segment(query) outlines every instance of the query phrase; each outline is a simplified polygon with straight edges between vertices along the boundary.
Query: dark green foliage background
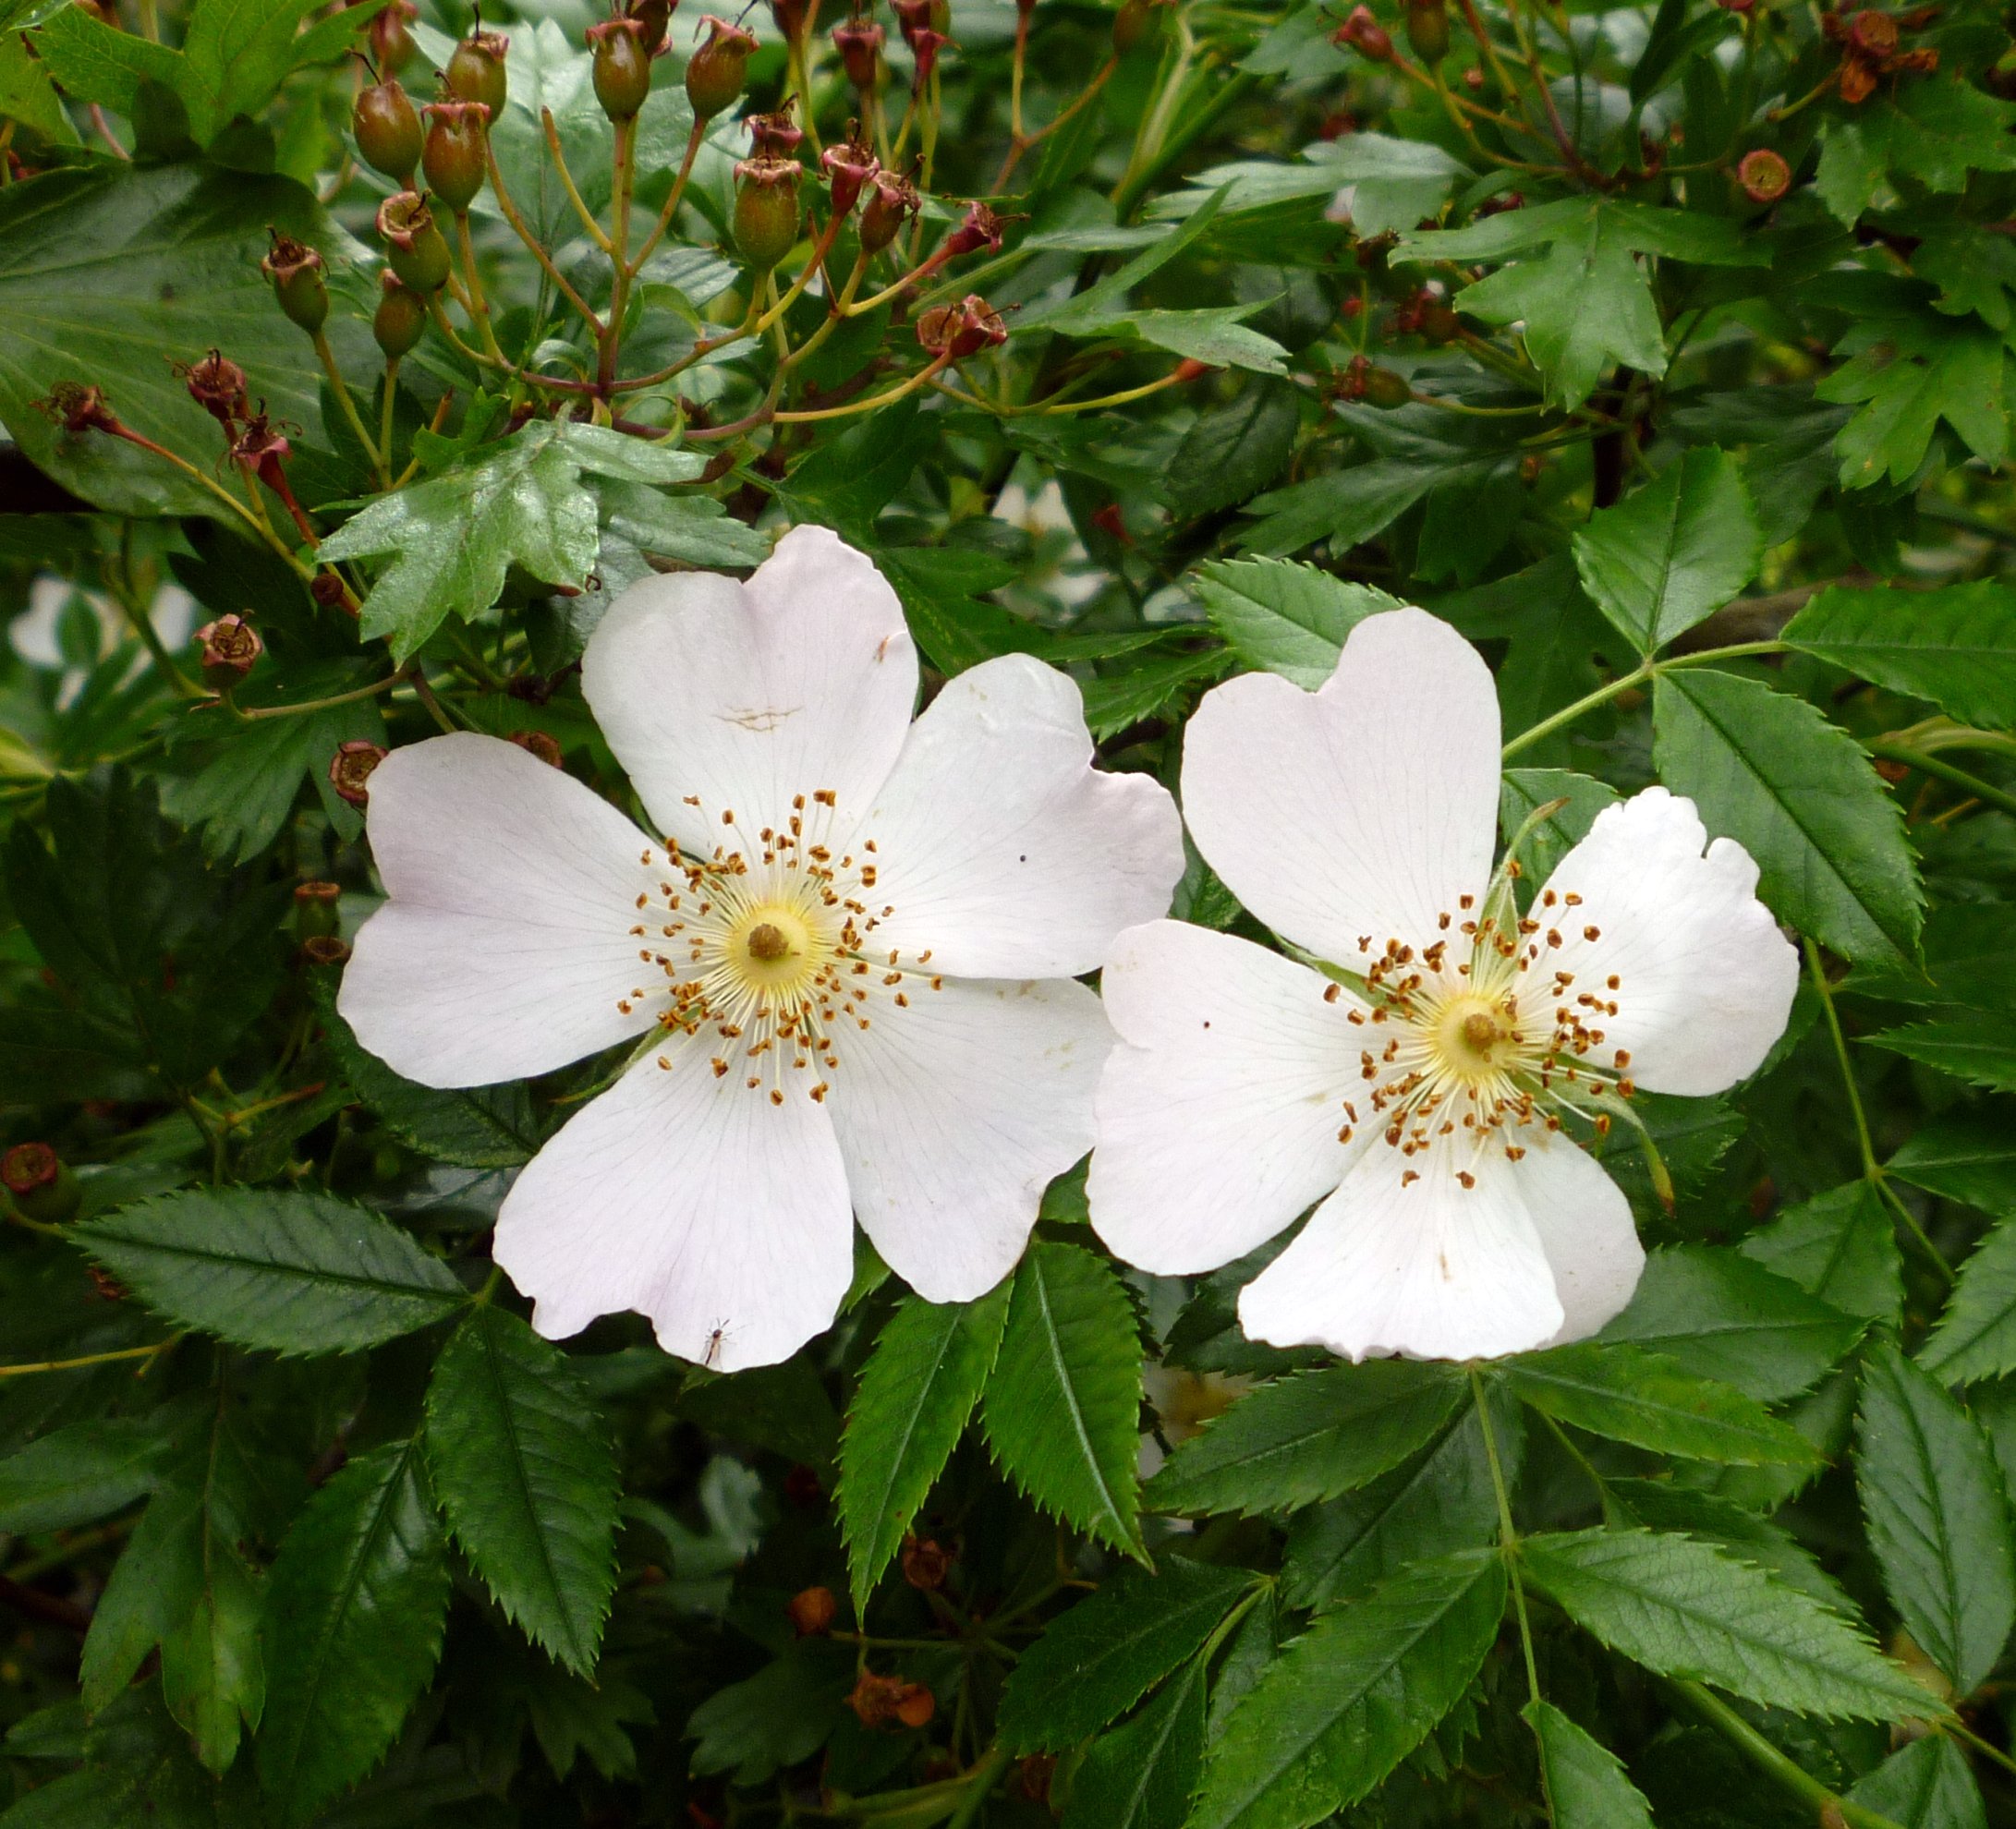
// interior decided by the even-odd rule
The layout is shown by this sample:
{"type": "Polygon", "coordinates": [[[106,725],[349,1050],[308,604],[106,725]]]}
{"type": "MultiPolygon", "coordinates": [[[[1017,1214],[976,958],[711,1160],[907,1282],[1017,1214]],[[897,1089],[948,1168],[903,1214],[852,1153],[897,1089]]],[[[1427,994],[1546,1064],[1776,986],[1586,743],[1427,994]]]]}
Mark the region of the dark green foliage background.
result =
{"type": "MultiPolygon", "coordinates": [[[[680,369],[590,420],[589,338],[486,192],[474,236],[507,373],[431,329],[385,401],[373,345],[375,182],[349,158],[350,47],[373,10],[251,0],[0,1],[0,1146],[46,1140],[80,1178],[76,1215],[0,1227],[0,1829],[883,1823],[889,1829],[1305,1829],[1305,1825],[1967,1829],[2016,1821],[2008,1644],[2016,1602],[2016,503],[2008,470],[2016,306],[2016,47],[1989,0],[1950,0],[1874,25],[1779,1],[1372,6],[1387,39],[1306,0],[1046,1],[952,5],[917,257],[985,197],[1003,236],[832,330],[816,291],[783,314],[783,343],[713,349],[750,297],[728,236],[739,123],[704,132],[672,233],[620,309],[546,153],[539,107],[605,221],[615,143],[588,82],[586,0],[486,8],[514,46],[494,152],[528,230],[621,332],[613,375],[680,369]],[[1661,780],[1748,848],[1808,967],[1788,1032],[1756,1077],[1719,1100],[1641,1102],[1651,1142],[1601,1141],[1653,1253],[1637,1298],[1597,1339],[1490,1364],[1341,1363],[1247,1343],[1233,1304],[1258,1261],[1181,1282],[1124,1273],[1087,1229],[1082,1170],[1057,1182],[1014,1278],[965,1308],[911,1299],[866,1250],[841,1320],[786,1364],[725,1377],[661,1354],[634,1315],[545,1343],[486,1253],[504,1189],[608,1063],[468,1094],[411,1085],[357,1047],[289,891],[331,879],[351,932],[373,896],[359,816],[327,782],[338,744],[417,742],[444,724],[549,737],[577,777],[625,801],[572,666],[608,595],[656,568],[752,566],[782,521],[820,521],[872,554],[902,594],[930,681],[1019,648],[1073,672],[1107,764],[1175,781],[1184,718],[1210,682],[1249,667],[1318,684],[1354,621],[1391,600],[1424,602],[1479,644],[1496,671],[1509,744],[1502,819],[1542,874],[1608,803],[1661,780]],[[249,486],[176,369],[220,346],[290,442],[285,471],[320,556],[271,490],[249,486]],[[147,619],[164,586],[258,624],[266,654],[226,705],[147,619]],[[271,227],[322,249],[346,406],[257,272],[271,227]],[[973,291],[1004,314],[1007,341],[926,378],[919,318],[973,291]],[[862,1672],[930,1690],[929,1720],[865,1725],[845,1704],[862,1672]],[[62,383],[94,384],[150,451],[38,408],[62,383]],[[798,1637],[786,1604],[819,1587],[831,1627],[798,1637]],[[339,565],[358,619],[304,587],[339,565]]],[[[636,132],[639,220],[665,202],[688,137],[683,14],[636,132]]],[[[425,0],[407,80],[422,99],[468,9],[425,0]]],[[[1196,859],[1174,914],[1266,938],[1196,859]]],[[[830,52],[812,79],[828,141],[854,107],[830,52]]],[[[792,79],[767,17],[751,101],[774,104],[792,79]]],[[[891,127],[911,67],[889,20],[891,127]]]]}

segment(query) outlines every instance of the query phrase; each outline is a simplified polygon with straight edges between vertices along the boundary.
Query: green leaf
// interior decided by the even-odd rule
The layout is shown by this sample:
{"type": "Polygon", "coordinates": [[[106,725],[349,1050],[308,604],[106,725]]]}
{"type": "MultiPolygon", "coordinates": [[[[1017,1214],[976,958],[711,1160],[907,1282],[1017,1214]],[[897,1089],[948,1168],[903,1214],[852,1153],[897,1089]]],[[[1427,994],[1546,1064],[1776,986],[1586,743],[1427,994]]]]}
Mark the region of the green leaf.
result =
{"type": "Polygon", "coordinates": [[[266,1605],[267,1687],[257,1751],[260,1779],[279,1823],[305,1824],[322,1804],[374,1766],[396,1736],[408,1710],[427,1685],[440,1652],[451,1587],[445,1553],[416,1443],[407,1441],[352,1460],[311,1498],[283,1544],[269,1578],[266,1605]]]}
{"type": "Polygon", "coordinates": [[[468,1298],[454,1274],[405,1232],[363,1207],[328,1195],[239,1188],[195,1190],[156,1197],[73,1228],[73,1235],[85,1251],[151,1306],[180,1326],[212,1332],[238,1345],[294,1355],[355,1351],[420,1328],[452,1314],[468,1298]]]}
{"type": "Polygon", "coordinates": [[[1856,1477],[1870,1541],[1888,1591],[1911,1635],[1964,1698],[1977,1690],[1998,1660],[2016,1617],[2016,1572],[2008,1508],[1987,1441],[1976,1423],[1928,1374],[1887,1343],[1869,1354],[1864,1369],[1856,1477]]]}
{"type": "Polygon", "coordinates": [[[2004,1121],[1953,1115],[1926,1124],[1890,1157],[1886,1169],[1908,1182],[1939,1195],[1991,1212],[2003,1212],[2016,1202],[2016,1138],[2004,1121]]]}
{"type": "Polygon", "coordinates": [[[848,1552],[850,1581],[856,1619],[965,1429],[995,1363],[1010,1305],[1007,1283],[972,1303],[932,1303],[914,1295],[906,1299],[885,1324],[866,1363],[842,1435],[836,1503],[848,1552]]]}
{"type": "Polygon", "coordinates": [[[260,1721],[264,1697],[261,1594],[250,1570],[228,1545],[213,1542],[204,1561],[202,1588],[188,1618],[161,1641],[161,1674],[164,1696],[171,1714],[188,1732],[200,1762],[213,1773],[224,1773],[235,1762],[244,1729],[260,1721]]]}
{"type": "Polygon", "coordinates": [[[1178,1447],[1150,1482],[1143,1496],[1151,1509],[1176,1513],[1266,1512],[1306,1505],[1366,1484],[1404,1460],[1437,1435],[1468,1388],[1460,1368],[1438,1363],[1376,1360],[1296,1374],[1259,1387],[1178,1447]]]}
{"type": "Polygon", "coordinates": [[[1892,1219],[1881,1196],[1867,1180],[1858,1180],[1785,1210],[1771,1224],[1747,1235],[1738,1246],[1742,1253],[1843,1313],[1877,1321],[1895,1321],[1902,1306],[1902,1268],[1892,1219]]]}
{"type": "Polygon", "coordinates": [[[1245,549],[1272,557],[1293,552],[1321,540],[1338,556],[1381,533],[1431,489],[1458,480],[1418,464],[1385,460],[1357,465],[1282,487],[1253,499],[1242,511],[1257,519],[1239,540],[1245,549]]]}
{"type": "Polygon", "coordinates": [[[1522,1710],[1538,1742],[1542,1775],[1553,1829],[1652,1829],[1647,1801],[1632,1783],[1620,1761],[1561,1710],[1536,1697],[1522,1710]]]}
{"type": "Polygon", "coordinates": [[[76,145],[78,137],[44,64],[30,53],[27,36],[10,32],[0,37],[0,116],[6,116],[56,145],[76,145]]]}
{"type": "MultiPolygon", "coordinates": [[[[207,473],[223,454],[217,424],[193,402],[164,356],[193,361],[213,345],[224,346],[246,371],[250,393],[275,419],[306,429],[309,440],[326,442],[319,400],[322,374],[309,343],[277,310],[257,263],[268,246],[268,224],[329,251],[332,233],[310,192],[287,179],[185,164],[110,164],[52,173],[0,191],[0,422],[35,466],[99,507],[128,515],[220,515],[217,499],[157,457],[102,433],[69,434],[31,405],[63,382],[99,384],[122,422],[207,473]]],[[[137,34],[99,29],[123,47],[160,51],[137,34]]],[[[71,6],[36,37],[91,16],[71,6]]],[[[350,328],[331,323],[338,349],[352,345],[350,328]]]]}
{"type": "Polygon", "coordinates": [[[326,562],[385,556],[389,561],[364,600],[358,627],[362,637],[388,637],[395,661],[404,664],[451,614],[468,622],[493,605],[514,563],[544,583],[579,587],[595,563],[599,548],[597,502],[579,478],[583,459],[578,441],[562,440],[550,421],[535,420],[504,441],[483,446],[467,462],[373,502],[322,543],[319,555],[326,562]]]}
{"type": "Polygon", "coordinates": [[[1476,1675],[1497,1633],[1506,1597],[1505,1565],[1494,1552],[1471,1551],[1408,1569],[1360,1602],[1321,1616],[1283,1651],[1233,1713],[1215,1744],[1189,1829],[1304,1829],[1369,1793],[1458,1701],[1476,1675]]]}
{"type": "Polygon", "coordinates": [[[592,1673],[615,1579],[614,1535],[620,1482],[605,1427],[565,1354],[492,1303],[473,1310],[441,1351],[427,1392],[425,1440],[436,1492],[455,1538],[509,1618],[563,1665],[585,1676],[592,1673]]]}
{"type": "Polygon", "coordinates": [[[902,600],[910,630],[929,661],[949,675],[990,658],[1012,652],[1044,653],[1053,639],[1038,624],[984,600],[984,594],[1010,583],[1018,575],[1014,568],[989,553],[944,548],[880,548],[875,556],[902,600]]]}
{"type": "Polygon", "coordinates": [[[1757,1703],[1826,1716],[1901,1721],[1937,1712],[1929,1695],[1843,1620],[1757,1569],[1686,1536],[1595,1530],[1524,1538],[1521,1555],[1530,1578],[1609,1648],[1660,1674],[1706,1681],[1757,1703]]]}
{"type": "Polygon", "coordinates": [[[1840,485],[1852,491],[1885,480],[1906,485],[1916,476],[1942,419],[1977,457],[1993,466],[2009,454],[2009,425],[2004,398],[2005,356],[2001,333],[1973,321],[1924,315],[1867,321],[1854,324],[1835,351],[1850,358],[1815,385],[1818,399],[1861,406],[1837,438],[1840,485]]]}
{"type": "Polygon", "coordinates": [[[1222,195],[1211,198],[1179,228],[1172,229],[1115,272],[1059,303],[1038,305],[1018,315],[1017,333],[1047,329],[1079,338],[1105,334],[1133,314],[1125,303],[1128,292],[1193,247],[1208,228],[1222,201],[1222,195]]]}
{"type": "Polygon", "coordinates": [[[714,1690],[689,1716],[684,1734],[697,1742],[689,1763],[696,1774],[731,1773],[734,1785],[747,1787],[766,1785],[779,1770],[810,1759],[840,1725],[853,1662],[845,1648],[830,1640],[806,1639],[792,1644],[754,1677],[714,1690]]]}
{"type": "Polygon", "coordinates": [[[1630,1341],[1664,1354],[1697,1376],[1721,1380],[1762,1402],[1774,1402],[1811,1387],[1847,1352],[1863,1332],[1863,1324],[1734,1251],[1679,1245],[1652,1253],[1630,1304],[1603,1329],[1601,1339],[1630,1341]]]}
{"type": "Polygon", "coordinates": [[[2016,1037],[2012,1037],[2008,1016],[2003,1012],[1970,1011],[1951,1017],[1925,1022],[1865,1036],[1868,1043],[1904,1056],[1973,1085],[1998,1091],[2016,1091],[2016,1037]]]}
{"type": "Polygon", "coordinates": [[[91,1523],[122,1509],[156,1488],[166,1446],[164,1417],[157,1413],[138,1417],[92,1417],[50,1433],[0,1460],[0,1532],[20,1535],[91,1523]]]}
{"type": "Polygon", "coordinates": [[[1862,748],[1808,704],[1748,679],[1705,668],[1662,672],[1655,683],[1655,759],[1662,780],[1694,800],[1710,832],[1737,839],[1759,865],[1763,899],[1781,916],[1849,959],[1914,954],[1924,902],[1916,868],[1905,842],[1901,812],[1862,748]]]}
{"type": "Polygon", "coordinates": [[[1401,607],[1399,600],[1372,587],[1344,581],[1313,565],[1266,558],[1208,563],[1196,573],[1195,587],[1220,634],[1248,667],[1277,672],[1306,689],[1317,689],[1330,677],[1350,629],[1371,613],[1401,607]]]}
{"type": "Polygon", "coordinates": [[[1214,647],[1184,652],[1128,658],[1114,668],[1084,683],[1085,715],[1087,728],[1096,740],[1103,741],[1149,718],[1172,716],[1179,702],[1186,700],[1192,686],[1215,679],[1228,669],[1231,658],[1224,649],[1214,647]]]}
{"type": "Polygon", "coordinates": [[[1505,1361],[1502,1376],[1514,1396],[1557,1420],[1597,1435],[1658,1452],[1739,1465],[1816,1466],[1819,1458],[1801,1435],[1731,1386],[1694,1376],[1659,1354],[1621,1343],[1584,1341],[1505,1361]]]}
{"type": "Polygon", "coordinates": [[[1847,1794],[1850,1800],[1893,1822],[1901,1829],[1986,1829],[1986,1816],[1980,1792],[1964,1754],[1952,1739],[1941,1735],[1930,1735],[1911,1741],[1858,1781],[1847,1794]]]}
{"type": "Polygon", "coordinates": [[[200,143],[208,143],[236,115],[256,116],[294,66],[295,41],[301,19],[314,6],[314,0],[202,0],[191,10],[176,85],[188,110],[191,131],[200,143]]]}
{"type": "Polygon", "coordinates": [[[1245,1569],[1216,1567],[1169,1554],[1155,1573],[1130,1568],[1053,1621],[1017,1663],[1002,1693],[998,1727],[1004,1744],[1015,1751],[1058,1750],[1075,1744],[1120,1717],[1160,1679],[1197,1654],[1257,1578],[1245,1569]]]}
{"type": "Polygon", "coordinates": [[[1993,580],[1923,591],[1833,586],[1814,596],[1786,627],[1786,642],[1888,689],[1930,701],[1961,722],[1998,729],[2016,728],[2016,589],[1993,580]]]}
{"type": "MultiPolygon", "coordinates": [[[[58,779],[48,787],[47,818],[55,851],[47,851],[28,821],[17,822],[7,840],[5,878],[16,914],[43,963],[63,985],[65,1016],[43,1032],[61,1067],[79,1054],[95,1053],[112,1071],[149,1068],[173,1089],[191,1087],[219,1062],[271,1002],[284,961],[274,930],[285,896],[244,872],[226,875],[207,868],[196,844],[166,826],[156,815],[152,790],[122,772],[89,784],[58,779]]],[[[54,1091],[30,1048],[24,1050],[25,1088],[0,1080],[0,1097],[39,1104],[54,1091]]],[[[11,1033],[0,1037],[0,1072],[7,1066],[11,1033]]]]}
{"type": "Polygon", "coordinates": [[[1456,301],[1461,310],[1498,325],[1524,323],[1526,347],[1546,376],[1548,403],[1565,411],[1585,403],[1609,365],[1621,363],[1655,377],[1664,373],[1668,357],[1648,274],[1625,241],[1600,213],[1591,213],[1581,233],[1557,239],[1545,254],[1523,259],[1463,289],[1456,301]]]}
{"type": "MultiPolygon", "coordinates": [[[[1440,1438],[1415,1461],[1367,1486],[1300,1513],[1290,1527],[1282,1568],[1283,1599],[1296,1606],[1321,1608],[1354,1596],[1415,1562],[1492,1543],[1499,1527],[1493,1482],[1476,1410],[1467,1405],[1440,1438]]],[[[1507,1478],[1515,1479],[1524,1440],[1522,1411],[1498,1392],[1490,1392],[1494,1435],[1507,1478]]]]}
{"type": "Polygon", "coordinates": [[[37,58],[55,83],[81,101],[102,104],[129,117],[134,115],[139,86],[144,79],[174,87],[178,79],[184,58],[176,49],[108,23],[88,8],[65,5],[36,30],[30,40],[37,58]]]}
{"type": "MultiPolygon", "coordinates": [[[[764,1447],[809,1468],[828,1484],[833,1479],[842,1430],[841,1417],[828,1396],[820,1370],[806,1354],[797,1354],[779,1363],[752,1367],[726,1376],[703,1368],[689,1375],[675,1401],[677,1415],[727,1439],[764,1447]]],[[[843,1312],[856,1305],[851,1294],[843,1312]]]]}
{"type": "Polygon", "coordinates": [[[2005,1220],[1993,1227],[1962,1265],[1937,1329],[1919,1352],[1919,1363],[1951,1386],[2016,1372],[2016,1220],[2005,1220]]]}
{"type": "Polygon", "coordinates": [[[1178,444],[1164,474],[1164,488],[1171,505],[1182,515],[1194,516],[1239,503],[1267,486],[1288,462],[1300,425],[1299,393],[1287,382],[1262,379],[1248,382],[1235,397],[1201,414],[1178,444]]]}
{"type": "Polygon", "coordinates": [[[1206,1730],[1206,1665],[1201,1658],[1191,1663],[1125,1724],[1096,1738],[1074,1772],[1062,1829],[1182,1829],[1202,1762],[1206,1730]]]}
{"type": "Polygon", "coordinates": [[[430,1157],[466,1167],[482,1169],[516,1168],[531,1159],[542,1142],[542,1128],[529,1089],[521,1082],[462,1089],[434,1089],[406,1080],[361,1047],[336,1008],[337,973],[323,971],[313,974],[309,987],[331,1048],[351,1088],[395,1136],[430,1157]]]}
{"type": "Polygon", "coordinates": [[[1597,511],[1573,540],[1577,569],[1585,588],[1614,625],[1646,656],[1652,653],[1729,601],[1755,573],[1764,554],[1762,540],[1741,469],[1731,457],[1712,446],[1688,450],[1655,480],[1613,507],[1597,511]]]}
{"type": "Polygon", "coordinates": [[[1548,769],[1513,769],[1505,770],[1500,786],[1499,818],[1508,842],[1537,809],[1558,800],[1568,803],[1532,829],[1521,845],[1520,861],[1530,882],[1543,885],[1577,842],[1585,836],[1600,811],[1621,799],[1617,791],[1607,783],[1570,770],[1548,769]]]}
{"type": "Polygon", "coordinates": [[[1781,1526],[1757,1515],[1732,1499],[1664,1478],[1608,1480],[1604,1498],[1605,1520],[1614,1528],[1645,1526],[1662,1532],[1681,1532],[1721,1545],[1852,1621],[1858,1617],[1852,1602],[1806,1547],[1781,1526]]]}
{"type": "Polygon", "coordinates": [[[1003,1471],[1035,1502],[1118,1549],[1145,1558],[1137,1520],[1139,1496],[1136,1471],[1142,1387],[1141,1352],[1133,1307],[1116,1274],[1103,1259],[1077,1246],[1038,1242],[1026,1254],[1014,1277],[1002,1344],[985,1391],[982,1409],[986,1437],[1003,1471]]]}

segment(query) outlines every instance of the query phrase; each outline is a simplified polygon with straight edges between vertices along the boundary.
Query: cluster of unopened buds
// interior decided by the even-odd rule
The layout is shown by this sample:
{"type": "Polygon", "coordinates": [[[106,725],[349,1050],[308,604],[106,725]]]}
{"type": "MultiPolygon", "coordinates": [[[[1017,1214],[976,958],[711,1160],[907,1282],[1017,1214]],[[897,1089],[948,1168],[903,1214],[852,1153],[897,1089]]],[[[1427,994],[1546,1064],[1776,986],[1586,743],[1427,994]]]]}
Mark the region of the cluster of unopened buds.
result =
{"type": "Polygon", "coordinates": [[[1413,397],[1413,389],[1405,378],[1394,370],[1374,363],[1362,354],[1354,357],[1345,369],[1330,375],[1323,391],[1331,399],[1351,402],[1362,401],[1376,407],[1392,408],[1406,405],[1413,397]]]}
{"type": "Polygon", "coordinates": [[[1929,73],[1938,67],[1938,52],[1931,47],[1906,49],[1901,47],[1901,32],[1921,27],[1937,15],[1937,6],[1925,6],[1899,15],[1868,8],[1843,16],[1831,10],[1821,13],[1821,25],[1828,38],[1842,49],[1838,88],[1842,101],[1856,104],[1867,99],[1876,89],[1880,77],[1907,72],[1929,73]]]}
{"type": "Polygon", "coordinates": [[[846,1701],[865,1728],[879,1726],[893,1721],[913,1729],[929,1724],[935,1713],[935,1699],[929,1687],[899,1678],[880,1676],[871,1671],[863,1671],[846,1701]]]}

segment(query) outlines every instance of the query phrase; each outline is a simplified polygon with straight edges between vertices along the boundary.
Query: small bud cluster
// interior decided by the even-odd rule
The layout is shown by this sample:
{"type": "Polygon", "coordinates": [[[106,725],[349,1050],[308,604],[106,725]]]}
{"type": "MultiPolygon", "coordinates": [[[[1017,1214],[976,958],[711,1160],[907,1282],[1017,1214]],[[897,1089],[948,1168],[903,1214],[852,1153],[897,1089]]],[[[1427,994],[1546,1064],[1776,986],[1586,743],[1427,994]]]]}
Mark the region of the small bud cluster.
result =
{"type": "Polygon", "coordinates": [[[1900,15],[1864,8],[1845,16],[1830,10],[1821,13],[1821,25],[1827,37],[1841,48],[1838,88],[1842,101],[1853,104],[1866,101],[1876,91],[1882,77],[1906,72],[1930,73],[1938,67],[1938,51],[1929,47],[1907,49],[1901,45],[1901,32],[1921,27],[1938,14],[1937,6],[1925,6],[1900,15]]]}

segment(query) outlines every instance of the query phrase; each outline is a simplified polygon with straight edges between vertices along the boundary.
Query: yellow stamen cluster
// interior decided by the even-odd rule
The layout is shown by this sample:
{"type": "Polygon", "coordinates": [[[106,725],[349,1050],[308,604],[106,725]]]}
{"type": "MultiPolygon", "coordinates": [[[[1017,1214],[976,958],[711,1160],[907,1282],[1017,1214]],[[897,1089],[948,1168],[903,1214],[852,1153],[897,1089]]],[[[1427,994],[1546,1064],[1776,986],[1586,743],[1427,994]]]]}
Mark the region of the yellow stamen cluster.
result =
{"type": "MultiPolygon", "coordinates": [[[[1628,1051],[1614,1049],[1609,1069],[1595,1061],[1607,1038],[1602,1024],[1618,1016],[1621,979],[1609,975],[1599,991],[1577,988],[1575,974],[1546,962],[1567,943],[1561,925],[1578,926],[1585,941],[1600,939],[1599,928],[1576,922],[1577,895],[1544,890],[1531,916],[1519,917],[1510,891],[1513,867],[1486,899],[1490,913],[1478,914],[1473,895],[1437,917],[1438,939],[1418,950],[1392,938],[1377,952],[1369,934],[1358,939],[1363,1003],[1346,1012],[1349,1023],[1376,1032],[1359,1054],[1364,1092],[1343,1100],[1339,1142],[1350,1143],[1361,1122],[1372,1122],[1381,1141],[1410,1157],[1437,1145],[1460,1149],[1465,1161],[1454,1177],[1464,1189],[1476,1186],[1477,1161],[1491,1147],[1516,1162],[1525,1154],[1536,1133],[1559,1132],[1563,1110],[1585,1116],[1602,1135],[1612,1122],[1605,1103],[1632,1096],[1628,1051]]],[[[1417,1169],[1403,1172],[1403,1187],[1420,1179],[1417,1169]]]]}
{"type": "Polygon", "coordinates": [[[623,1014],[654,1004],[662,1029],[707,1043],[716,1077],[734,1075],[780,1107],[790,1085],[818,1103],[826,1097],[846,1033],[869,1031],[877,1014],[909,1007],[912,992],[943,982],[927,972],[929,948],[906,963],[897,950],[876,947],[871,937],[896,911],[875,898],[880,865],[872,838],[839,844],[830,836],[837,797],[830,789],[795,796],[785,823],[744,834],[733,808],[722,808],[719,821],[735,839],[699,859],[667,839],[662,852],[645,851],[641,863],[662,873],[655,890],[637,897],[638,961],[656,975],[618,1002],[623,1014]]]}

